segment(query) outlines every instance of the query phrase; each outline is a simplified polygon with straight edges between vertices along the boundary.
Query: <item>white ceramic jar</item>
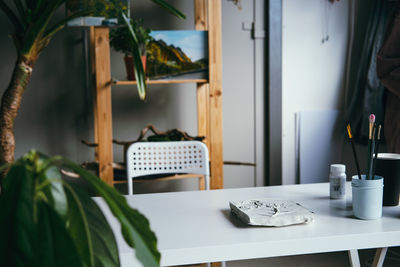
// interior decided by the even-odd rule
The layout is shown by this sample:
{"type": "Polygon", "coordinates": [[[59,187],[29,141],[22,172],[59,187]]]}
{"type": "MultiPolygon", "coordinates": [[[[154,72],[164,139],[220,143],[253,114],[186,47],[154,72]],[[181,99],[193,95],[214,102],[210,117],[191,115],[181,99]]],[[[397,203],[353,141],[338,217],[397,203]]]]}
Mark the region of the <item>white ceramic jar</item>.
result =
{"type": "Polygon", "coordinates": [[[329,177],[330,187],[330,198],[333,199],[341,199],[345,197],[346,191],[345,193],[346,177],[346,166],[342,164],[332,164],[330,167],[330,173],[329,177]]]}

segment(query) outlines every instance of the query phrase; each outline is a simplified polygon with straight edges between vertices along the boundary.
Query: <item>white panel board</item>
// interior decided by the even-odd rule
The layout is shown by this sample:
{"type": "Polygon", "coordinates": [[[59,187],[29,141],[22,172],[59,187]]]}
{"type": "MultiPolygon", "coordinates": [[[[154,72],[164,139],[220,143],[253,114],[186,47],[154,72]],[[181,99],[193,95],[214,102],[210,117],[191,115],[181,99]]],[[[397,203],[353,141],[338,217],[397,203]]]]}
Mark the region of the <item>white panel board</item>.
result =
{"type": "Polygon", "coordinates": [[[341,154],[345,133],[346,135],[343,119],[343,114],[337,110],[318,110],[314,111],[300,111],[297,117],[299,121],[298,143],[299,179],[299,183],[307,183],[328,182],[330,164],[339,163],[341,162],[341,154]]]}

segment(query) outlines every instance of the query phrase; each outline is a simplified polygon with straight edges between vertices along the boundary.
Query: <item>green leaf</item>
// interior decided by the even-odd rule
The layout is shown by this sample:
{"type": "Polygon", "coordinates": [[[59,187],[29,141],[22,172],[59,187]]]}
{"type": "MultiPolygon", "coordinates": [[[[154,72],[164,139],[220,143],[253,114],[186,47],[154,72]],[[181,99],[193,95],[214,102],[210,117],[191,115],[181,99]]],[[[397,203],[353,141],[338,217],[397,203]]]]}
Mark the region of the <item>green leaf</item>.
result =
{"type": "Polygon", "coordinates": [[[66,218],[68,208],[67,204],[66,195],[62,183],[61,174],[58,168],[54,166],[50,166],[45,169],[43,173],[39,176],[39,180],[41,184],[46,184],[49,186],[44,186],[42,189],[47,198],[49,203],[62,218],[66,218]]]}
{"type": "Polygon", "coordinates": [[[93,266],[93,251],[91,235],[90,236],[88,221],[84,210],[82,204],[79,199],[75,192],[71,187],[66,184],[64,184],[66,190],[66,194],[68,202],[68,208],[67,219],[68,231],[71,235],[74,243],[77,248],[79,254],[81,259],[85,266],[93,266]]]}
{"type": "Polygon", "coordinates": [[[43,267],[52,266],[67,267],[74,266],[86,266],[81,262],[81,258],[70,235],[66,229],[65,223],[48,203],[41,201],[38,204],[38,218],[39,218],[36,232],[37,234],[36,258],[37,260],[35,264],[31,264],[30,266],[39,266],[43,267]]]}
{"type": "Polygon", "coordinates": [[[23,18],[24,18],[28,15],[26,13],[27,11],[24,7],[21,1],[19,0],[15,0],[13,1],[15,5],[20,17],[23,18]]]}
{"type": "Polygon", "coordinates": [[[22,30],[23,28],[23,26],[16,15],[9,7],[4,1],[5,0],[0,0],[0,8],[8,18],[10,22],[14,25],[14,27],[18,32],[22,30]]]}
{"type": "MultiPolygon", "coordinates": [[[[48,39],[44,34],[47,27],[50,21],[54,14],[57,10],[61,3],[65,2],[65,0],[46,0],[42,5],[42,10],[38,6],[34,12],[33,18],[33,22],[29,24],[28,28],[24,32],[24,41],[21,48],[21,53],[27,53],[37,44],[47,44],[49,42],[41,42],[41,38],[48,39]]],[[[38,52],[46,46],[45,45],[40,47],[38,52]]]]}
{"type": "Polygon", "coordinates": [[[187,17],[181,12],[177,9],[172,6],[166,2],[162,0],[152,0],[152,2],[153,2],[166,10],[170,13],[174,15],[179,18],[184,19],[187,17]]]}
{"type": "Polygon", "coordinates": [[[135,249],[137,258],[147,267],[159,266],[160,258],[160,254],[157,248],[157,240],[155,234],[151,231],[148,220],[139,212],[128,205],[125,198],[118,193],[115,189],[109,186],[93,174],[70,161],[66,159],[62,159],[59,164],[74,171],[80,175],[80,177],[93,187],[97,192],[105,201],[113,214],[121,224],[121,230],[124,238],[128,245],[135,249]]]}
{"type": "Polygon", "coordinates": [[[94,254],[94,266],[105,266],[109,267],[114,266],[120,266],[119,256],[118,249],[114,235],[111,228],[108,223],[102,212],[95,202],[90,198],[88,192],[84,191],[80,185],[72,182],[68,182],[69,186],[73,189],[75,193],[83,207],[87,220],[91,237],[94,254]]]}
{"type": "Polygon", "coordinates": [[[32,10],[39,4],[41,4],[39,3],[43,1],[41,0],[25,0],[25,3],[27,7],[28,8],[32,10]]]}
{"type": "Polygon", "coordinates": [[[129,20],[123,12],[122,11],[122,16],[126,26],[127,26],[132,37],[132,47],[133,45],[132,53],[133,57],[134,69],[137,85],[137,87],[140,99],[143,100],[146,98],[146,90],[145,75],[143,65],[141,58],[140,50],[137,37],[135,32],[133,29],[131,24],[129,20]]]}
{"type": "Polygon", "coordinates": [[[0,240],[0,266],[29,266],[35,257],[34,248],[34,230],[35,226],[34,215],[34,178],[33,173],[24,166],[21,159],[12,166],[4,180],[3,188],[0,197],[0,228],[2,232],[0,240]]]}
{"type": "Polygon", "coordinates": [[[96,266],[120,266],[117,244],[112,231],[106,219],[98,206],[81,187],[69,184],[61,179],[61,174],[54,164],[60,161],[61,157],[54,157],[50,158],[36,151],[31,151],[16,162],[12,164],[4,183],[3,191],[0,195],[0,226],[5,234],[0,236],[0,266],[83,266],[87,267],[96,266]]]}

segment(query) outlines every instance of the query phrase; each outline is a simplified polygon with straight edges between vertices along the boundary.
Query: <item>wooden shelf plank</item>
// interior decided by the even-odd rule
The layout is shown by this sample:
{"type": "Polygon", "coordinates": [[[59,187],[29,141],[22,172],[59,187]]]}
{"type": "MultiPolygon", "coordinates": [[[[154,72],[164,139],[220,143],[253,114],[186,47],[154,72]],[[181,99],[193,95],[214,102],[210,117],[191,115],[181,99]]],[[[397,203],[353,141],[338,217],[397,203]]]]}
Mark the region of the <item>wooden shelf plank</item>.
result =
{"type": "MultiPolygon", "coordinates": [[[[207,138],[203,142],[205,142],[210,152],[210,146],[208,138],[210,137],[210,113],[209,111],[210,107],[209,90],[209,86],[207,82],[202,84],[197,84],[197,108],[198,136],[204,136],[207,138]]],[[[208,30],[207,8],[207,4],[206,0],[195,0],[195,30],[208,30]]]]}
{"type": "Polygon", "coordinates": [[[210,149],[211,168],[210,184],[212,189],[223,189],[223,156],[222,107],[222,47],[221,16],[221,1],[207,0],[208,13],[209,55],[209,91],[210,97],[209,101],[210,135],[208,140],[210,149]]]}
{"type": "Polygon", "coordinates": [[[95,84],[93,100],[94,102],[94,119],[95,142],[99,144],[98,146],[96,158],[99,162],[99,177],[108,184],[112,186],[113,178],[113,169],[112,164],[113,160],[112,135],[112,118],[111,95],[111,85],[107,82],[111,80],[110,73],[110,65],[109,28],[105,27],[90,28],[93,32],[91,33],[92,41],[94,46],[93,57],[95,69],[95,84]]]}
{"type": "MultiPolygon", "coordinates": [[[[206,83],[209,81],[206,79],[188,79],[186,80],[149,80],[145,83],[150,84],[171,84],[190,83],[206,83]]],[[[112,84],[115,85],[135,85],[136,83],[136,81],[112,81],[112,84]]]]}

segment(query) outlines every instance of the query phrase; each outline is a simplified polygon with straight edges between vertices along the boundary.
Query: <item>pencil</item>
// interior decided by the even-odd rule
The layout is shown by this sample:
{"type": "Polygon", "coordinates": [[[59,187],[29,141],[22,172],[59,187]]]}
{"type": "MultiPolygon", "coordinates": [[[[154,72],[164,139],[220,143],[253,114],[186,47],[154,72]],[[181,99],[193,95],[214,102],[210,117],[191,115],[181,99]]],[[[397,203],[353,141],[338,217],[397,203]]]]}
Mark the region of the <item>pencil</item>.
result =
{"type": "Polygon", "coordinates": [[[368,156],[370,157],[369,162],[368,174],[368,178],[366,179],[373,179],[374,160],[375,149],[376,137],[376,126],[374,122],[373,126],[371,143],[370,150],[368,156]]]}

